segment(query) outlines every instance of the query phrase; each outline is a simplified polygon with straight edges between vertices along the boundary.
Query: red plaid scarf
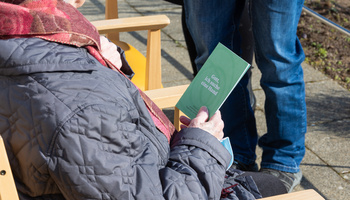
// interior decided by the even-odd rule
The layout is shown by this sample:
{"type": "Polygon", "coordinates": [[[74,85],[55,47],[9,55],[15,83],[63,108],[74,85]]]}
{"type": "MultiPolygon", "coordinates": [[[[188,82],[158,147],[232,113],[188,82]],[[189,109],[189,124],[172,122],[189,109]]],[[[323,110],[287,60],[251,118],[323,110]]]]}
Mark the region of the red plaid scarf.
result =
{"type": "MultiPolygon", "coordinates": [[[[6,39],[20,37],[28,38],[32,37],[36,37],[55,42],[87,48],[90,54],[96,58],[103,65],[121,73],[125,75],[120,71],[100,54],[100,43],[98,31],[77,9],[62,0],[0,0],[0,39],[6,39]]],[[[166,136],[169,141],[175,130],[173,125],[159,108],[140,90],[139,90],[152,117],[158,129],[166,136]]]]}

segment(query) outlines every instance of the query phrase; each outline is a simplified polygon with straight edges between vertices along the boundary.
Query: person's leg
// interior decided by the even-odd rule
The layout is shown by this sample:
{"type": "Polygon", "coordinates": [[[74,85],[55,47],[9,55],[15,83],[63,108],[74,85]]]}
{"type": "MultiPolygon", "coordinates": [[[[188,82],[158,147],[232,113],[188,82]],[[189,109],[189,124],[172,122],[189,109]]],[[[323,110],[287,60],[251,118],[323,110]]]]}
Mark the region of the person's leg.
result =
{"type": "Polygon", "coordinates": [[[240,46],[239,39],[236,38],[234,33],[238,30],[239,18],[241,14],[241,10],[244,5],[244,0],[222,0],[218,1],[214,0],[184,0],[184,8],[187,27],[191,35],[194,42],[197,54],[197,57],[195,61],[198,71],[202,67],[204,63],[219,42],[220,42],[233,51],[238,54],[240,54],[240,46]]]}
{"type": "Polygon", "coordinates": [[[246,171],[256,171],[258,170],[257,166],[255,162],[256,158],[255,152],[257,143],[257,134],[256,123],[253,109],[252,109],[250,101],[250,96],[247,87],[249,80],[249,74],[245,74],[240,82],[232,92],[227,99],[220,109],[222,116],[222,118],[225,124],[224,131],[225,136],[229,137],[233,150],[236,168],[246,171]]]}
{"type": "Polygon", "coordinates": [[[265,108],[268,132],[259,140],[259,144],[263,149],[262,167],[275,169],[294,173],[299,171],[299,165],[304,155],[305,151],[304,141],[306,130],[306,115],[305,92],[303,76],[303,71],[301,64],[305,57],[302,48],[296,35],[297,26],[302,8],[303,4],[303,0],[297,0],[293,1],[287,0],[253,0],[252,5],[253,33],[254,33],[256,45],[256,61],[258,66],[262,73],[261,85],[266,95],[266,99],[265,108]]]}
{"type": "Polygon", "coordinates": [[[182,6],[182,11],[181,20],[183,32],[186,44],[190,59],[192,68],[193,70],[193,75],[195,76],[198,72],[197,68],[195,64],[195,60],[197,56],[197,53],[195,48],[195,44],[189,31],[186,22],[186,13],[184,10],[184,6],[182,6]]]}
{"type": "MultiPolygon", "coordinates": [[[[245,4],[245,0],[223,0],[219,1],[213,0],[185,0],[184,3],[186,15],[186,22],[196,47],[197,57],[195,61],[197,68],[200,69],[210,54],[219,42],[223,44],[239,55],[241,52],[241,46],[238,30],[239,20],[245,4]]],[[[225,123],[224,134],[229,137],[233,148],[235,159],[242,163],[247,165],[255,163],[255,150],[257,142],[257,134],[254,113],[251,107],[250,102],[249,93],[247,87],[249,77],[247,73],[233,91],[221,108],[222,118],[225,123]]]]}
{"type": "Polygon", "coordinates": [[[267,125],[267,133],[259,139],[259,145],[263,150],[261,168],[267,168],[285,172],[296,173],[300,171],[299,166],[304,156],[305,152],[306,115],[305,88],[301,64],[304,60],[305,56],[299,41],[296,35],[297,27],[303,4],[303,0],[297,0],[293,1],[287,0],[253,0],[251,3],[251,10],[256,52],[256,61],[259,68],[262,73],[261,84],[266,96],[265,110],[267,125]]]}
{"type": "MultiPolygon", "coordinates": [[[[249,12],[249,1],[247,0],[244,7],[239,27],[239,32],[241,36],[242,34],[242,41],[241,45],[242,53],[241,57],[247,62],[252,65],[254,53],[254,40],[249,12]]],[[[251,80],[252,72],[252,66],[247,72],[247,73],[249,77],[249,81],[247,87],[249,92],[250,98],[250,102],[251,106],[254,112],[256,104],[256,100],[252,87],[252,78],[251,80]]]]}

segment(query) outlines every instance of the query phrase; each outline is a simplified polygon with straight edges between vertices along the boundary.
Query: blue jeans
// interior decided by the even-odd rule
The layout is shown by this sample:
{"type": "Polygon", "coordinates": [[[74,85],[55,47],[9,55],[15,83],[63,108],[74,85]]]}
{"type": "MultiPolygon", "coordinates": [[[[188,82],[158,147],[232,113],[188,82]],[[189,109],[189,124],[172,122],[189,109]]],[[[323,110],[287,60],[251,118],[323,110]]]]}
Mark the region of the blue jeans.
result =
{"type": "MultiPolygon", "coordinates": [[[[247,86],[249,79],[248,75],[244,76],[221,108],[222,116],[225,123],[224,134],[230,137],[236,159],[246,164],[255,163],[256,157],[255,151],[257,143],[263,150],[261,168],[270,168],[294,173],[299,171],[299,166],[305,154],[306,112],[305,95],[305,88],[301,64],[305,57],[301,46],[296,34],[297,27],[303,4],[303,0],[250,0],[250,12],[255,43],[255,60],[262,74],[260,83],[266,95],[265,112],[268,132],[258,139],[254,112],[251,107],[247,86]]],[[[233,51],[240,55],[241,51],[241,39],[238,33],[238,27],[245,0],[184,0],[186,16],[186,22],[196,47],[197,55],[195,62],[199,70],[202,66],[219,41],[233,51]]]]}

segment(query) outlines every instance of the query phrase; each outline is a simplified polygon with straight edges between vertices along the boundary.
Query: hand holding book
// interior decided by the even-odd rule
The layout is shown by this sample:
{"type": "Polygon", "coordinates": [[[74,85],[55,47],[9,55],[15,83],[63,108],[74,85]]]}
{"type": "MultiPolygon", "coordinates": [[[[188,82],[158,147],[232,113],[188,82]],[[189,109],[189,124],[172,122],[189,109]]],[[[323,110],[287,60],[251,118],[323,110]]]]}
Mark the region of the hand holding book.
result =
{"type": "Polygon", "coordinates": [[[221,118],[221,113],[222,112],[218,111],[209,119],[209,115],[208,110],[205,106],[201,107],[196,117],[197,118],[192,119],[192,120],[185,116],[181,116],[180,119],[181,124],[182,122],[181,129],[192,127],[199,128],[206,131],[218,139],[224,147],[228,150],[231,155],[231,160],[228,168],[227,169],[232,165],[234,158],[232,148],[228,137],[223,138],[224,135],[223,130],[224,124],[221,118]]]}
{"type": "Polygon", "coordinates": [[[196,117],[192,120],[184,116],[180,116],[180,122],[182,123],[181,128],[181,129],[189,127],[192,127],[199,128],[206,131],[215,137],[219,140],[221,140],[222,139],[224,134],[223,131],[224,124],[221,118],[221,114],[220,111],[216,112],[209,120],[209,116],[208,109],[205,107],[201,107],[196,117]]]}

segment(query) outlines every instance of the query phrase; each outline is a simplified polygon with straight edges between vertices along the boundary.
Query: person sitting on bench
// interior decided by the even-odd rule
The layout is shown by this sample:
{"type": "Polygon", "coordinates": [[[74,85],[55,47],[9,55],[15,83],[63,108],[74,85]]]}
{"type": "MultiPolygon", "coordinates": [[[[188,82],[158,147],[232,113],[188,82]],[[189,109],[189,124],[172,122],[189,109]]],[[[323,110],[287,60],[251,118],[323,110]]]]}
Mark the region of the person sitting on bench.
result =
{"type": "MultiPolygon", "coordinates": [[[[253,182],[255,175],[247,176],[239,171],[232,171],[224,179],[231,156],[219,141],[223,136],[224,125],[219,111],[209,120],[207,109],[203,106],[194,120],[182,117],[183,129],[176,133],[172,124],[160,110],[128,78],[132,73],[121,50],[99,35],[96,29],[76,8],[83,4],[85,0],[0,0],[0,129],[0,133],[4,140],[20,199],[211,199],[228,198],[233,195],[247,199],[261,197],[264,192],[259,191],[259,181],[253,182]],[[233,193],[232,189],[242,193],[233,193]]],[[[274,182],[277,188],[282,183],[274,182]]],[[[266,176],[264,180],[274,180],[266,176]]]]}

